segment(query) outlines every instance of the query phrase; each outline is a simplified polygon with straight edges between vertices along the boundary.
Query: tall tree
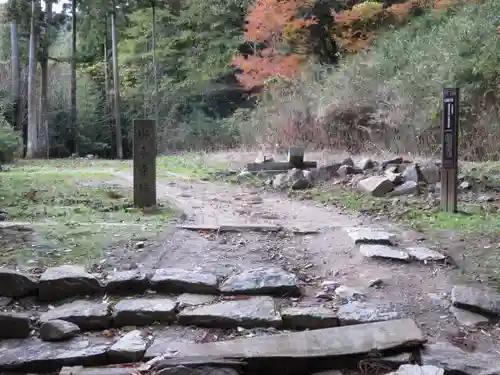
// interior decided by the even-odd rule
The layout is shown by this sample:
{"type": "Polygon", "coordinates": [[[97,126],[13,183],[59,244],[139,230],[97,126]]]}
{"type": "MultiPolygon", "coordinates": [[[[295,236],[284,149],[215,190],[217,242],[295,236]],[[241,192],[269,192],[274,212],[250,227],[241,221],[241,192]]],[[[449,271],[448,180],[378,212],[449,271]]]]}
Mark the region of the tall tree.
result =
{"type": "Polygon", "coordinates": [[[113,72],[113,76],[114,106],[115,127],[116,143],[116,153],[118,159],[123,159],[122,127],[121,126],[120,101],[120,88],[119,67],[118,63],[117,40],[116,17],[116,4],[115,0],[112,0],[111,21],[112,45],[113,72]]]}
{"type": "Polygon", "coordinates": [[[28,115],[27,138],[27,145],[26,158],[33,158],[37,157],[39,153],[38,134],[36,103],[36,72],[37,68],[36,49],[36,24],[35,20],[37,15],[37,1],[32,0],[30,27],[29,52],[28,62],[29,60],[28,87],[28,115]]]}
{"type": "Polygon", "coordinates": [[[19,44],[17,30],[17,25],[15,22],[11,22],[11,58],[12,80],[13,113],[13,118],[15,127],[18,131],[22,130],[22,116],[21,99],[20,92],[21,88],[20,71],[20,59],[19,44]]]}
{"type": "Polygon", "coordinates": [[[70,152],[74,153],[78,151],[77,142],[78,137],[77,126],[77,82],[76,73],[77,51],[76,47],[77,37],[77,0],[71,0],[72,18],[72,31],[71,54],[71,85],[70,89],[71,115],[70,117],[71,121],[69,134],[71,134],[72,141],[70,143],[70,152]]]}

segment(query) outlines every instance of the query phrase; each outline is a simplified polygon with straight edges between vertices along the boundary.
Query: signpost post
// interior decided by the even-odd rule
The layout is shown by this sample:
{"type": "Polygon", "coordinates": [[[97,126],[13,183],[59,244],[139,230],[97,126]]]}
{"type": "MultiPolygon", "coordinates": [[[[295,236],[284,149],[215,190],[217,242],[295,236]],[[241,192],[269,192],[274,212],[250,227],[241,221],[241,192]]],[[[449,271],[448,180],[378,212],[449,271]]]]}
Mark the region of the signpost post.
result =
{"type": "Polygon", "coordinates": [[[443,91],[443,117],[441,131],[442,129],[442,157],[441,180],[441,210],[452,213],[457,212],[457,187],[458,153],[459,108],[459,88],[445,88],[443,91]]]}
{"type": "Polygon", "coordinates": [[[133,123],[133,130],[134,134],[133,141],[133,173],[134,195],[134,206],[141,208],[152,207],[156,206],[156,125],[154,120],[144,119],[136,119],[133,123]]]}

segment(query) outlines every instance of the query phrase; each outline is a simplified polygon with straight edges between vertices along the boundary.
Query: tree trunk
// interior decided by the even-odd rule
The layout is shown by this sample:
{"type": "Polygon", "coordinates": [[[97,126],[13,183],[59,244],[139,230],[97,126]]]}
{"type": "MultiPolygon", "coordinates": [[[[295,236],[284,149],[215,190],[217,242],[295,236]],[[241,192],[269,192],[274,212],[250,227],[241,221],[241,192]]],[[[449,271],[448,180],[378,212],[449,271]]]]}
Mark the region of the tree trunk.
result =
{"type": "Polygon", "coordinates": [[[28,91],[28,114],[27,137],[27,147],[26,158],[35,158],[38,150],[38,134],[37,123],[36,100],[36,72],[37,68],[36,53],[36,32],[35,28],[36,10],[36,1],[32,1],[30,28],[29,54],[28,91]]]}
{"type": "Polygon", "coordinates": [[[77,52],[76,47],[77,33],[76,26],[77,22],[76,5],[76,0],[72,0],[72,45],[71,68],[70,66],[71,74],[70,92],[71,112],[71,120],[69,132],[71,138],[71,142],[69,142],[70,147],[70,153],[73,154],[78,152],[78,144],[77,140],[78,136],[77,117],[77,89],[76,85],[77,81],[76,74],[76,66],[77,52]]]}
{"type": "Polygon", "coordinates": [[[38,124],[39,128],[38,132],[39,144],[40,148],[38,157],[44,157],[48,158],[50,149],[49,142],[48,119],[48,72],[48,61],[50,41],[50,26],[52,15],[52,0],[45,0],[45,28],[43,38],[43,46],[42,57],[40,62],[41,70],[40,95],[40,118],[38,124]]]}
{"type": "Polygon", "coordinates": [[[17,131],[22,132],[22,117],[21,98],[20,91],[21,87],[20,74],[20,65],[19,46],[17,32],[17,24],[13,22],[11,25],[11,57],[12,79],[12,94],[13,114],[13,118],[14,126],[17,131]]]}
{"type": "Polygon", "coordinates": [[[159,120],[158,91],[159,91],[158,86],[157,74],[156,53],[156,5],[154,0],[152,3],[152,56],[153,68],[154,90],[154,98],[153,96],[154,104],[154,117],[156,121],[158,127],[159,120]]]}
{"type": "Polygon", "coordinates": [[[122,131],[121,125],[120,110],[120,93],[119,72],[118,67],[117,44],[116,17],[116,9],[115,0],[113,0],[112,3],[111,24],[112,40],[112,52],[113,66],[114,98],[114,109],[115,125],[116,145],[117,159],[123,159],[122,131]]]}
{"type": "Polygon", "coordinates": [[[110,101],[109,75],[109,70],[108,47],[108,39],[107,26],[108,24],[107,17],[106,14],[104,18],[105,28],[105,35],[103,49],[103,53],[104,75],[104,87],[105,93],[106,111],[106,115],[108,115],[108,111],[110,107],[109,105],[110,101]]]}

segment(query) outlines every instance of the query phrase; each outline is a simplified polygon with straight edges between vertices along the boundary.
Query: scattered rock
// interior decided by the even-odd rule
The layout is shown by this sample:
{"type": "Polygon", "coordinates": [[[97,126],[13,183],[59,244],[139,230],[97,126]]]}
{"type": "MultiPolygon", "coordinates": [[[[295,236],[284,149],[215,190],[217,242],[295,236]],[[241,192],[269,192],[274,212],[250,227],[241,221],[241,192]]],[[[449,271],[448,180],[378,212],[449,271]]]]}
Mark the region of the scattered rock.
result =
{"type": "Polygon", "coordinates": [[[370,258],[379,258],[392,259],[406,261],[410,260],[410,255],[403,251],[392,248],[386,245],[363,244],[359,246],[360,253],[364,256],[370,258]]]}
{"type": "Polygon", "coordinates": [[[13,299],[9,297],[0,297],[0,308],[3,308],[7,306],[11,303],[13,299]]]}
{"type": "Polygon", "coordinates": [[[111,321],[108,311],[108,304],[88,301],[75,301],[54,308],[46,312],[41,314],[40,319],[42,323],[54,320],[64,320],[75,324],[82,330],[97,330],[109,328],[111,321]]]}
{"type": "Polygon", "coordinates": [[[377,288],[381,287],[384,283],[384,281],[382,279],[378,278],[376,279],[372,279],[374,280],[369,281],[369,287],[377,288]]]}
{"type": "Polygon", "coordinates": [[[383,321],[399,319],[401,314],[395,311],[391,311],[387,306],[379,306],[362,302],[354,301],[341,306],[338,310],[337,314],[341,325],[350,325],[383,321]]]}
{"type": "Polygon", "coordinates": [[[424,247],[408,247],[410,248],[406,248],[406,250],[411,257],[419,261],[437,261],[446,259],[446,256],[434,250],[424,247]]]}
{"type": "Polygon", "coordinates": [[[90,295],[102,292],[102,288],[96,277],[86,272],[83,266],[64,265],[62,266],[48,268],[42,275],[39,282],[39,299],[43,301],[51,301],[60,300],[71,297],[90,295]]]}
{"type": "Polygon", "coordinates": [[[274,298],[266,296],[259,296],[246,299],[220,302],[212,305],[185,309],[179,313],[178,318],[180,324],[185,325],[192,325],[208,327],[233,328],[241,327],[245,328],[266,327],[274,327],[278,328],[281,324],[281,317],[276,308],[274,298]]]}
{"type": "Polygon", "coordinates": [[[350,166],[353,167],[354,165],[354,163],[351,157],[348,157],[344,159],[341,164],[344,165],[350,166]]]}
{"type": "Polygon", "coordinates": [[[141,326],[150,325],[155,322],[170,323],[176,320],[176,310],[177,304],[174,300],[166,298],[136,298],[132,299],[125,299],[118,302],[114,307],[113,324],[116,327],[131,326],[141,326]]]}
{"type": "Polygon", "coordinates": [[[481,203],[491,202],[495,201],[495,197],[491,195],[487,194],[482,194],[478,196],[477,201],[481,203]]]}
{"type": "Polygon", "coordinates": [[[244,180],[249,180],[253,178],[253,174],[250,172],[245,170],[245,171],[240,172],[237,176],[237,180],[241,181],[244,180]]]}
{"type": "Polygon", "coordinates": [[[344,228],[350,238],[352,239],[355,245],[360,244],[370,244],[391,245],[395,245],[395,235],[385,231],[366,228],[344,228]]]}
{"type": "Polygon", "coordinates": [[[280,296],[300,296],[300,291],[297,276],[278,267],[260,267],[247,270],[230,277],[220,286],[221,293],[228,294],[267,295],[280,296]]]}
{"type": "Polygon", "coordinates": [[[460,183],[459,188],[462,190],[467,190],[472,188],[472,183],[469,181],[464,181],[460,183]]]}
{"type": "Polygon", "coordinates": [[[500,315],[500,294],[496,292],[485,289],[480,289],[475,287],[471,287],[463,285],[458,285],[453,287],[451,294],[452,302],[454,306],[475,312],[496,315],[500,315]]]}
{"type": "Polygon", "coordinates": [[[0,312],[0,338],[4,339],[17,338],[24,338],[29,337],[31,331],[30,324],[30,319],[29,315],[24,313],[6,312],[0,312]]]}
{"type": "Polygon", "coordinates": [[[418,185],[418,183],[414,181],[406,181],[400,185],[395,187],[393,191],[389,194],[392,196],[398,196],[415,194],[419,192],[418,185]]]}
{"type": "Polygon", "coordinates": [[[395,157],[397,158],[390,159],[386,161],[384,161],[381,165],[381,167],[384,171],[388,166],[393,165],[398,165],[404,162],[402,157],[395,157]]]}
{"type": "Polygon", "coordinates": [[[138,330],[134,330],[129,332],[123,336],[114,344],[110,347],[108,354],[109,357],[112,362],[123,363],[127,363],[140,361],[143,357],[148,345],[148,341],[145,334],[138,330]]]}
{"type": "Polygon", "coordinates": [[[455,317],[458,323],[464,326],[472,328],[480,325],[484,325],[489,323],[489,319],[481,315],[465,310],[452,306],[451,305],[450,311],[455,317]]]}
{"type": "Polygon", "coordinates": [[[303,176],[292,183],[291,188],[294,190],[303,190],[308,188],[312,186],[312,179],[310,175],[307,175],[310,177],[303,176]]]}
{"type": "Polygon", "coordinates": [[[422,180],[419,166],[417,164],[413,163],[413,164],[408,165],[405,169],[402,174],[403,180],[407,182],[412,182],[417,183],[421,180],[422,180]]]}
{"type": "Polygon", "coordinates": [[[327,292],[318,292],[315,297],[319,300],[322,300],[329,301],[333,300],[333,296],[327,292]]]}
{"type": "Polygon", "coordinates": [[[287,174],[283,173],[280,173],[274,177],[272,184],[273,188],[277,189],[281,189],[285,187],[286,187],[287,181],[287,174]]]}
{"type": "Polygon", "coordinates": [[[337,173],[342,164],[338,163],[322,166],[312,171],[312,176],[314,180],[319,181],[327,181],[331,180],[333,176],[337,173]]]}
{"type": "Polygon", "coordinates": [[[138,375],[138,370],[134,367],[113,367],[109,366],[101,367],[91,367],[76,366],[72,367],[63,367],[58,375],[138,375]]]}
{"type": "Polygon", "coordinates": [[[324,290],[329,291],[333,291],[341,285],[341,283],[337,281],[331,280],[326,280],[321,283],[321,286],[324,290]]]}
{"type": "Polygon", "coordinates": [[[438,183],[440,180],[440,166],[438,165],[434,162],[428,162],[430,163],[419,164],[419,169],[422,177],[425,182],[432,185],[438,183]]]}
{"type": "Polygon", "coordinates": [[[216,294],[218,290],[218,283],[216,275],[206,272],[173,268],[166,269],[157,269],[151,279],[152,288],[157,291],[163,293],[183,293],[206,294],[216,294]]]}
{"type": "Polygon", "coordinates": [[[377,197],[382,197],[393,190],[394,184],[387,177],[381,176],[374,176],[358,181],[358,189],[372,196],[377,197]]]}
{"type": "Polygon", "coordinates": [[[183,308],[193,306],[197,306],[207,304],[213,302],[216,298],[216,296],[210,295],[203,295],[195,294],[185,293],[179,296],[178,295],[177,301],[179,308],[183,308]]]}
{"type": "Polygon", "coordinates": [[[444,369],[434,366],[430,365],[422,366],[416,365],[406,364],[401,366],[398,370],[387,375],[444,375],[444,369]]]}
{"type": "Polygon", "coordinates": [[[5,268],[0,268],[0,296],[5,297],[12,297],[17,298],[35,294],[37,290],[37,285],[36,281],[29,276],[19,272],[5,268]]]}
{"type": "Polygon", "coordinates": [[[369,158],[364,158],[359,164],[359,168],[363,170],[367,170],[372,169],[375,167],[375,163],[369,158]]]}
{"type": "Polygon", "coordinates": [[[292,307],[284,309],[281,313],[284,327],[290,329],[318,329],[339,326],[339,321],[335,312],[324,307],[292,307]]]}
{"type": "Polygon", "coordinates": [[[149,281],[147,275],[143,272],[137,269],[133,270],[119,271],[112,273],[106,277],[105,282],[104,288],[107,293],[117,294],[136,293],[143,293],[148,289],[149,285],[149,281]]]}
{"type": "Polygon", "coordinates": [[[76,336],[80,332],[80,328],[75,324],[68,321],[56,319],[42,323],[40,330],[40,338],[45,341],[61,341],[68,340],[76,336]]]}
{"type": "Polygon", "coordinates": [[[338,176],[343,177],[345,177],[349,175],[354,174],[354,169],[352,166],[348,165],[342,165],[338,170],[337,172],[338,176]]]}
{"type": "Polygon", "coordinates": [[[407,353],[402,353],[390,356],[387,356],[380,359],[380,362],[384,364],[389,366],[394,367],[400,366],[406,364],[411,364],[414,362],[413,353],[411,353],[405,352],[407,353]]]}
{"type": "Polygon", "coordinates": [[[351,300],[364,297],[364,293],[354,288],[346,286],[347,285],[342,285],[335,289],[335,294],[338,296],[342,299],[347,300],[351,300]]]}

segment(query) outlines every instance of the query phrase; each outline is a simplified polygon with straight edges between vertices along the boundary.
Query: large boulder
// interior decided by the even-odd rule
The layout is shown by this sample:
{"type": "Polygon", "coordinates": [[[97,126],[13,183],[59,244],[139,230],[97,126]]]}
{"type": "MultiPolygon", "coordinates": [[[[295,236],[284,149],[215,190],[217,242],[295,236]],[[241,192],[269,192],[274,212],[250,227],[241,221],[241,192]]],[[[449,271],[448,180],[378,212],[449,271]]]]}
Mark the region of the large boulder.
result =
{"type": "Polygon", "coordinates": [[[394,188],[394,184],[387,177],[381,176],[373,176],[362,180],[358,182],[358,189],[363,192],[375,197],[382,197],[391,192],[394,188]]]}

